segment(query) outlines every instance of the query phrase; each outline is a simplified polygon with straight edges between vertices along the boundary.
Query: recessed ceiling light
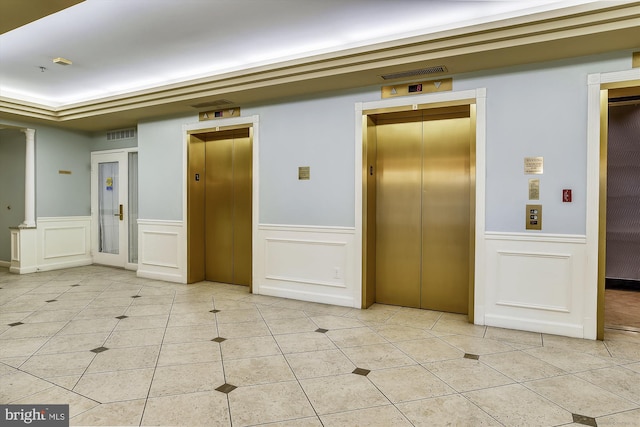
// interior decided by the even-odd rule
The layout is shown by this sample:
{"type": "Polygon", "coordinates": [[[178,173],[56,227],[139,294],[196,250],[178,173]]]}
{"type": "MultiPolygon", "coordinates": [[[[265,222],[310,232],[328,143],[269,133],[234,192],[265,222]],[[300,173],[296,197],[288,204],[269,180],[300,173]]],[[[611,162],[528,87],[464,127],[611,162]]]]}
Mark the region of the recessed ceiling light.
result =
{"type": "Polygon", "coordinates": [[[60,57],[53,59],[53,63],[66,66],[66,65],[70,65],[73,63],[70,60],[60,57]]]}

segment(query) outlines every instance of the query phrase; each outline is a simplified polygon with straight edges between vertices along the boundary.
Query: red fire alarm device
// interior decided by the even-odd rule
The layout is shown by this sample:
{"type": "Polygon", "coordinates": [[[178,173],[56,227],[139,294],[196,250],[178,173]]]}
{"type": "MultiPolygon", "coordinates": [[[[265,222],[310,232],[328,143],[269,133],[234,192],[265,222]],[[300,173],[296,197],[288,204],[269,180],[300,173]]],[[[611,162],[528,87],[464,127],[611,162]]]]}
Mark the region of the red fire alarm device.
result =
{"type": "Polygon", "coordinates": [[[570,189],[563,189],[563,194],[562,198],[563,202],[572,202],[572,190],[570,189]]]}

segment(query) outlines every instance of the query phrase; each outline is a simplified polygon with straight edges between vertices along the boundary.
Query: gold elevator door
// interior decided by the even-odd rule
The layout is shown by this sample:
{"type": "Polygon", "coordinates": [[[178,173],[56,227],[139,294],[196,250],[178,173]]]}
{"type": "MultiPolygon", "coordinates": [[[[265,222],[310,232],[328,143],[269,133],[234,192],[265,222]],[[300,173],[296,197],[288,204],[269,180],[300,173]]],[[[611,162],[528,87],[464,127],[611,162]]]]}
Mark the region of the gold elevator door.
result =
{"type": "Polygon", "coordinates": [[[250,128],[239,129],[191,135],[189,147],[189,242],[189,283],[204,280],[250,286],[252,273],[252,141],[250,128]]]}
{"type": "Polygon", "coordinates": [[[470,152],[471,120],[468,106],[454,108],[383,114],[375,117],[376,139],[376,301],[381,303],[467,314],[468,310],[470,255],[470,152]]]}

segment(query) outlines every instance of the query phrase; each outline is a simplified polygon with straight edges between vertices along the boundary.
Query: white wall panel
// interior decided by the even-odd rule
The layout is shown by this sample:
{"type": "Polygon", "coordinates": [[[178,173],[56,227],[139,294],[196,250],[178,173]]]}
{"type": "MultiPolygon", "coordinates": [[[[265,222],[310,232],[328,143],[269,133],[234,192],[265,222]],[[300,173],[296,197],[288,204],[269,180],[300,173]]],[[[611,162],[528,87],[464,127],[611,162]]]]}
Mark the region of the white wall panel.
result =
{"type": "Polygon", "coordinates": [[[138,220],[139,232],[138,236],[139,240],[138,277],[142,277],[181,283],[186,283],[186,247],[185,243],[186,237],[182,221],[138,220]]]}
{"type": "MultiPolygon", "coordinates": [[[[484,325],[572,336],[582,338],[594,338],[584,336],[585,313],[583,305],[586,258],[586,239],[582,236],[572,236],[520,233],[486,233],[484,241],[486,264],[484,282],[484,325]]],[[[482,319],[477,319],[477,323],[482,323],[482,319]]]]}
{"type": "Polygon", "coordinates": [[[280,225],[260,225],[258,229],[258,237],[254,240],[257,246],[254,250],[254,273],[253,287],[254,293],[292,298],[315,302],[355,307],[360,307],[360,283],[355,282],[356,270],[360,266],[355,262],[354,247],[354,228],[284,226],[280,225]]]}
{"type": "Polygon", "coordinates": [[[90,249],[91,216],[74,216],[72,217],[50,217],[37,219],[37,270],[51,270],[92,264],[90,249]]]}

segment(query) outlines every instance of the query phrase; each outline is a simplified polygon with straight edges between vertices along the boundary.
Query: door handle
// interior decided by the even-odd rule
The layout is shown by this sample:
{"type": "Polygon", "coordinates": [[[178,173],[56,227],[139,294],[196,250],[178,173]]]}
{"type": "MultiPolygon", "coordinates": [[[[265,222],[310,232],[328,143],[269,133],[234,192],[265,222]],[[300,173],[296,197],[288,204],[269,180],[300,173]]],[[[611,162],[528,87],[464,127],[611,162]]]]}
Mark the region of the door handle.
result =
{"type": "Polygon", "coordinates": [[[113,215],[119,217],[119,220],[122,221],[124,217],[123,212],[123,206],[121,203],[119,206],[119,213],[113,215]]]}

